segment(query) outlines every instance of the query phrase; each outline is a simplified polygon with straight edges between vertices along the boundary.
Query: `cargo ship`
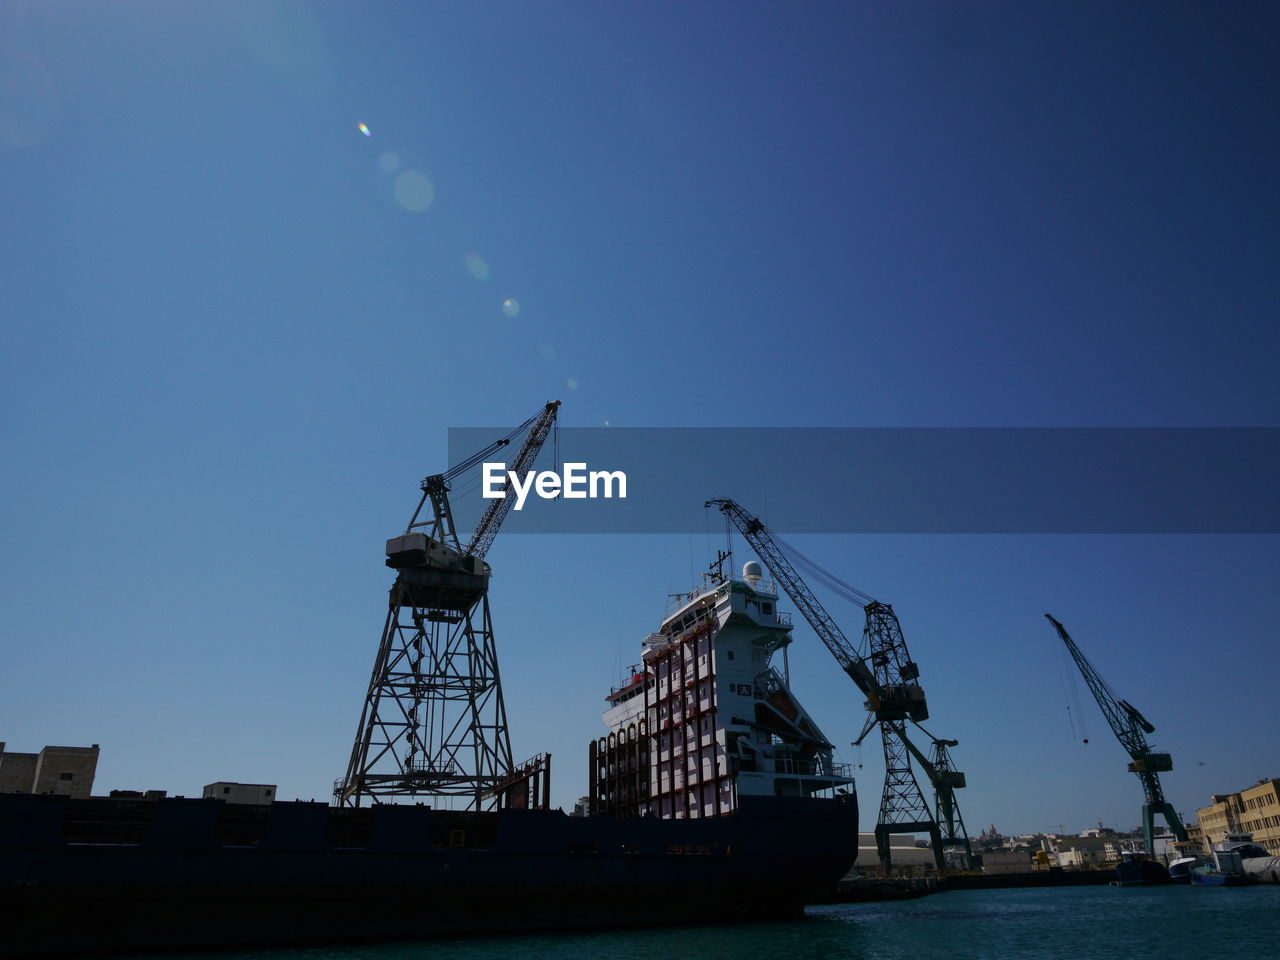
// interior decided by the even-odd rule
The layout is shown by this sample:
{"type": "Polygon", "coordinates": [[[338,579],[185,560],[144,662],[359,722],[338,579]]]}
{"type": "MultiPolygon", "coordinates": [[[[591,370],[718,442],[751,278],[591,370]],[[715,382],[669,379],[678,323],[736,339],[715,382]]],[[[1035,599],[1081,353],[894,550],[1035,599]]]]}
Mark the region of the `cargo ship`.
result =
{"type": "Polygon", "coordinates": [[[700,588],[677,598],[655,632],[643,638],[640,663],[606,696],[605,734],[589,742],[590,808],[584,817],[546,809],[444,810],[417,803],[378,803],[364,807],[310,803],[230,804],[218,799],[158,799],[0,795],[0,956],[111,954],[293,944],[405,940],[524,931],[606,928],[793,918],[848,870],[857,856],[857,802],[853,777],[833,760],[832,746],[792,691],[785,660],[792,626],[757,564],[748,562],[741,577],[710,575],[700,588]]]}

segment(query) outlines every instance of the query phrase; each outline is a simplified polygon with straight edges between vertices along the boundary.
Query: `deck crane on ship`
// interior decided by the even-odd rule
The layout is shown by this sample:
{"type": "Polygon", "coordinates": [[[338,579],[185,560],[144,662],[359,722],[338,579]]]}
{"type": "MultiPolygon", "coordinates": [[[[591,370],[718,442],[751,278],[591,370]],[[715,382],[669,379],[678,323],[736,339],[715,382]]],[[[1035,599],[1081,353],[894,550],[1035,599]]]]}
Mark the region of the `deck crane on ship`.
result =
{"type": "Polygon", "coordinates": [[[943,869],[947,849],[962,849],[966,867],[972,858],[971,847],[953,791],[966,786],[965,775],[954,768],[949,751],[958,741],[936,738],[919,724],[929,716],[917,664],[911,660],[898,618],[891,607],[838,579],[799,554],[735,501],[723,498],[708,501],[706,507],[716,507],[732,522],[794,603],[821,640],[866,698],[867,720],[855,744],[859,744],[875,727],[880,727],[887,771],[875,833],[879,860],[886,871],[891,864],[890,839],[892,834],[927,832],[938,869],[943,869]],[[847,637],[800,576],[793,561],[807,567],[827,585],[866,611],[862,652],[847,637]],[[913,757],[934,786],[935,800],[932,812],[924,799],[910,762],[913,757]],[[906,733],[909,721],[933,743],[932,756],[926,755],[906,733]]]}
{"type": "Polygon", "coordinates": [[[1154,819],[1157,814],[1163,817],[1177,840],[1187,841],[1187,833],[1171,803],[1165,799],[1158,773],[1172,771],[1172,756],[1168,753],[1154,752],[1145,735],[1154,733],[1155,727],[1134,706],[1117,696],[1097,672],[1060,622],[1049,614],[1045,614],[1079,669],[1114,734],[1131,758],[1127,769],[1138,776],[1144,791],[1142,818],[1145,850],[1151,856],[1154,846],[1154,819]]]}
{"type": "Polygon", "coordinates": [[[457,797],[472,811],[507,806],[546,807],[549,797],[549,755],[541,755],[521,764],[513,764],[488,598],[491,569],[484,559],[514,501],[511,477],[527,474],[556,422],[559,401],[552,401],[510,433],[442,473],[421,480],[421,494],[403,534],[386,542],[386,565],[396,571],[384,627],[346,775],[334,784],[335,803],[357,807],[364,798],[378,803],[395,796],[457,797]],[[503,495],[490,501],[465,545],[459,538],[448,494],[454,481],[520,437],[524,438],[508,473],[503,495]]]}

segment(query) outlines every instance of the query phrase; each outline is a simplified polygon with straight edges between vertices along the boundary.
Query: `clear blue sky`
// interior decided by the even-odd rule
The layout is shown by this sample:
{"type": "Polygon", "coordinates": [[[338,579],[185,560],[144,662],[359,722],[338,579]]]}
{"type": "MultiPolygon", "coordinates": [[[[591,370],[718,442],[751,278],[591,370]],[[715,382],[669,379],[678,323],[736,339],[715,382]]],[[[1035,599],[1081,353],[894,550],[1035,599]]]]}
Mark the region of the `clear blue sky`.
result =
{"type": "MultiPolygon", "coordinates": [[[[344,768],[383,617],[382,541],[403,527],[421,475],[443,467],[447,427],[515,423],[556,397],[567,425],[1275,426],[1277,415],[1277,8],[1266,4],[777,4],[0,2],[1,399],[0,736],[14,749],[101,742],[98,788],[163,788],[190,795],[212,779],[278,782],[282,795],[323,798],[344,768]]],[[[1136,824],[1141,791],[1092,706],[1088,747],[1071,737],[1047,610],[1063,620],[1115,688],[1149,714],[1176,763],[1165,789],[1184,812],[1280,770],[1276,749],[1276,537],[825,536],[799,543],[845,579],[896,605],[932,698],[936,732],[959,738],[968,824],[1013,830],[1136,824]]],[[[493,599],[516,753],[554,752],[557,804],[585,791],[585,754],[607,686],[714,543],[703,537],[528,537],[499,538],[493,599]]],[[[834,740],[847,743],[861,723],[860,699],[809,633],[797,630],[795,688],[834,740]]],[[[879,750],[865,750],[860,792],[868,825],[879,801],[879,750]]]]}

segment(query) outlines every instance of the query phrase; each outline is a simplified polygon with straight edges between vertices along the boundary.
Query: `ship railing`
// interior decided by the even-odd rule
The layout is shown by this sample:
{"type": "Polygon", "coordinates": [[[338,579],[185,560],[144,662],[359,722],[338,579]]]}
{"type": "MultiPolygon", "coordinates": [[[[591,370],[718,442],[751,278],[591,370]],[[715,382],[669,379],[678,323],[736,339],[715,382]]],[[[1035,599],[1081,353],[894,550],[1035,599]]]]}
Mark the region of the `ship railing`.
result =
{"type": "Polygon", "coordinates": [[[724,585],[724,581],[708,581],[685,593],[675,594],[667,606],[666,613],[668,614],[688,604],[692,601],[702,596],[715,593],[724,585]]]}
{"type": "Polygon", "coordinates": [[[779,625],[790,626],[792,625],[792,616],[790,612],[778,612],[777,615],[776,620],[779,625]]]}
{"type": "Polygon", "coordinates": [[[663,637],[668,642],[675,641],[698,628],[714,615],[714,608],[710,605],[703,605],[694,612],[693,619],[663,637]]]}
{"type": "MultiPolygon", "coordinates": [[[[725,581],[709,581],[686,593],[674,595],[665,612],[669,614],[686,605],[697,598],[717,591],[725,585],[725,581]]],[[[777,585],[774,581],[764,579],[753,582],[747,580],[747,584],[756,595],[768,597],[778,597],[777,585]]]]}
{"type": "Polygon", "coordinates": [[[785,689],[785,683],[782,677],[771,667],[758,677],[755,686],[755,695],[760,699],[767,699],[779,691],[785,689]]]}
{"type": "Polygon", "coordinates": [[[706,587],[700,587],[686,593],[676,594],[668,604],[665,613],[669,614],[682,607],[705,592],[706,587]]]}
{"type": "MultiPolygon", "coordinates": [[[[642,671],[639,665],[634,665],[629,668],[631,672],[630,677],[626,680],[617,685],[613,686],[610,691],[610,697],[633,686],[639,686],[648,680],[647,671],[642,671]]],[[[660,634],[651,634],[644,639],[646,643],[650,641],[650,638],[656,637],[665,639],[664,635],[660,634]]]]}
{"type": "Polygon", "coordinates": [[[776,773],[810,776],[852,778],[852,764],[836,763],[817,760],[798,760],[790,758],[776,758],[774,764],[776,773]]]}

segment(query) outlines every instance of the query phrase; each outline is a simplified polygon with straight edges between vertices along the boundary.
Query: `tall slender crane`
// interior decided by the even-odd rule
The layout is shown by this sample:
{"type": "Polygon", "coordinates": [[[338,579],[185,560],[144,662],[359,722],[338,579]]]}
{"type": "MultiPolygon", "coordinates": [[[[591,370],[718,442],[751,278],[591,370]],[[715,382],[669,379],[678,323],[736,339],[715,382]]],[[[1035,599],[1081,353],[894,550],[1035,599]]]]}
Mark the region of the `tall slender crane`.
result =
{"type": "Polygon", "coordinates": [[[928,832],[938,868],[943,868],[945,848],[962,847],[967,863],[971,857],[971,848],[953,791],[966,785],[964,774],[953,767],[947,747],[957,745],[955,740],[938,740],[918,725],[928,717],[927,703],[897,617],[891,606],[880,602],[822,570],[774,534],[760,521],[731,499],[715,499],[705,505],[717,507],[736,526],[842,668],[865,696],[869,717],[856,743],[860,743],[877,725],[881,731],[886,771],[876,832],[878,858],[885,869],[891,865],[891,834],[928,832]],[[852,643],[814,595],[796,569],[793,559],[805,566],[843,596],[864,609],[866,617],[861,650],[852,643]],[[911,762],[913,757],[929,778],[935,790],[935,804],[932,813],[920,789],[911,762]],[[934,743],[934,757],[928,757],[907,737],[906,726],[911,721],[934,743]]]}
{"type": "Polygon", "coordinates": [[[404,533],[386,542],[386,565],[398,571],[346,775],[334,784],[336,803],[357,806],[366,798],[376,803],[387,797],[426,795],[463,798],[467,809],[478,810],[514,803],[546,802],[549,756],[518,766],[513,764],[488,597],[491,567],[483,560],[512,504],[510,471],[503,494],[488,505],[464,548],[458,536],[448,496],[453,481],[523,435],[511,472],[518,476],[531,468],[556,419],[559,401],[549,403],[513,431],[441,474],[430,475],[420,483],[421,495],[404,533]]]}
{"type": "Polygon", "coordinates": [[[1158,814],[1163,816],[1174,836],[1184,842],[1187,838],[1185,830],[1173,806],[1164,797],[1159,773],[1172,771],[1172,759],[1169,753],[1154,752],[1145,736],[1155,732],[1155,727],[1131,704],[1117,697],[1105,680],[1100,676],[1061,623],[1049,614],[1045,614],[1071,655],[1116,737],[1132,758],[1127,769],[1138,776],[1144,791],[1142,818],[1145,848],[1149,855],[1153,852],[1154,818],[1158,814]]]}

